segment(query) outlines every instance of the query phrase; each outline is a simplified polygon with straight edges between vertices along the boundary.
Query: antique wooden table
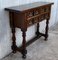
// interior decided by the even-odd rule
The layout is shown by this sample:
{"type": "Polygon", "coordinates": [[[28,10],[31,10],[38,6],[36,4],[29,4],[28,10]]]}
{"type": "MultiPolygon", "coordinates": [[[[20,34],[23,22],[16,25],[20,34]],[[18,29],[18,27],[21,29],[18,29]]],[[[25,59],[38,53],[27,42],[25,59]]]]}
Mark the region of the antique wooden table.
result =
{"type": "Polygon", "coordinates": [[[8,11],[9,11],[10,25],[12,32],[12,47],[13,53],[16,53],[18,51],[22,53],[22,57],[25,58],[26,58],[27,50],[26,51],[26,46],[27,46],[39,38],[39,37],[44,36],[45,38],[45,42],[47,40],[48,36],[48,25],[50,17],[51,9],[51,5],[54,3],[42,2],[34,2],[36,3],[32,3],[23,5],[17,6],[6,8],[4,9],[8,11]],[[26,41],[26,32],[28,27],[33,25],[36,24],[37,24],[37,28],[36,35],[34,38],[27,42],[26,41]],[[17,28],[21,28],[23,38],[22,45],[20,48],[16,46],[16,39],[15,34],[15,30],[16,26],[17,28]],[[39,24],[42,20],[43,21],[46,20],[46,23],[45,34],[39,32],[39,24]]]}

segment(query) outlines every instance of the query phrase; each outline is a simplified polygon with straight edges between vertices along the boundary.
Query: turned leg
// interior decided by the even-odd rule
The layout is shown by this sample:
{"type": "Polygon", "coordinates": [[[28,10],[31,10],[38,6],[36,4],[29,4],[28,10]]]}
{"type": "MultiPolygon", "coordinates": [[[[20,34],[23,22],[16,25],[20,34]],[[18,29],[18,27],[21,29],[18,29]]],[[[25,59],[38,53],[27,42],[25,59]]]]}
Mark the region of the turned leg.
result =
{"type": "Polygon", "coordinates": [[[37,28],[36,35],[39,36],[39,23],[37,23],[37,28]]]}
{"type": "Polygon", "coordinates": [[[22,58],[26,58],[27,51],[26,48],[26,31],[22,31],[23,40],[22,45],[22,58]]]}
{"type": "Polygon", "coordinates": [[[16,53],[16,41],[15,32],[15,28],[12,28],[12,47],[13,53],[16,53]]]}
{"type": "Polygon", "coordinates": [[[14,54],[16,51],[16,43],[15,32],[15,27],[14,23],[13,14],[12,12],[9,12],[10,24],[11,29],[12,33],[12,44],[11,48],[12,48],[14,54]]]}
{"type": "Polygon", "coordinates": [[[47,40],[48,36],[48,29],[49,19],[46,20],[46,24],[45,35],[45,42],[47,40]]]}

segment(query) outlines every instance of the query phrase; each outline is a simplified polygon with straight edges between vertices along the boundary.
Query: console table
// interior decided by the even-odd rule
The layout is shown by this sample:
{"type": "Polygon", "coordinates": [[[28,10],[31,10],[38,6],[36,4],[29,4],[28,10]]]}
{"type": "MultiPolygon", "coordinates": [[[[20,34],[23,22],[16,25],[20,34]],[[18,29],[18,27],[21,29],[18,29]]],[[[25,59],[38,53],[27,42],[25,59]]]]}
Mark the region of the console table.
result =
{"type": "Polygon", "coordinates": [[[7,8],[4,9],[7,11],[9,11],[10,25],[12,32],[12,49],[13,53],[16,53],[18,51],[22,53],[22,57],[25,58],[26,58],[27,51],[26,46],[27,46],[39,38],[39,37],[44,36],[45,38],[45,42],[47,40],[48,36],[48,26],[50,17],[51,9],[51,5],[54,3],[42,2],[34,2],[36,3],[24,4],[26,5],[15,6],[7,8]],[[37,24],[37,30],[36,28],[37,32],[36,30],[36,36],[32,39],[30,41],[26,42],[26,34],[27,28],[35,24],[36,24],[37,24]],[[22,42],[22,46],[20,48],[16,46],[16,39],[15,34],[15,30],[16,26],[17,28],[21,28],[23,40],[22,42]],[[39,24],[42,20],[43,21],[46,20],[46,23],[45,34],[39,32],[39,24]]]}

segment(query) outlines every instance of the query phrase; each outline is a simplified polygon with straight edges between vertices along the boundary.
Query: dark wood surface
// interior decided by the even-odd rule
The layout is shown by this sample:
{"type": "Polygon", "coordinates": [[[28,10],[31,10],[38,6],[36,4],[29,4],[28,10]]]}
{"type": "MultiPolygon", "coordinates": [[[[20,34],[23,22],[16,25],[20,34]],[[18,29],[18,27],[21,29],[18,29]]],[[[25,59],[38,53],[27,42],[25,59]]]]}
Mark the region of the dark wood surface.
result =
{"type": "Polygon", "coordinates": [[[12,31],[12,47],[13,53],[16,53],[16,51],[20,51],[22,53],[22,57],[25,58],[26,58],[27,51],[26,46],[30,44],[35,41],[38,37],[44,36],[45,38],[45,42],[47,40],[48,36],[48,26],[50,17],[51,9],[51,5],[54,3],[42,2],[34,2],[36,3],[32,3],[23,5],[17,6],[6,8],[5,9],[6,11],[10,11],[9,12],[10,26],[12,31]],[[26,40],[26,34],[27,28],[35,24],[36,24],[37,24],[37,27],[35,35],[36,33],[36,37],[32,39],[27,43],[26,40]],[[16,40],[15,31],[16,33],[15,29],[16,27],[21,29],[22,33],[23,41],[22,40],[22,45],[19,49],[16,45],[16,40]],[[43,21],[46,20],[46,24],[45,33],[46,34],[40,33],[39,28],[40,30],[40,26],[39,24],[42,20],[43,21]]]}
{"type": "Polygon", "coordinates": [[[23,11],[28,10],[33,8],[40,7],[46,5],[52,4],[54,3],[44,2],[37,2],[33,3],[25,4],[23,5],[15,6],[7,8],[6,9],[6,10],[11,11],[23,11]]]}

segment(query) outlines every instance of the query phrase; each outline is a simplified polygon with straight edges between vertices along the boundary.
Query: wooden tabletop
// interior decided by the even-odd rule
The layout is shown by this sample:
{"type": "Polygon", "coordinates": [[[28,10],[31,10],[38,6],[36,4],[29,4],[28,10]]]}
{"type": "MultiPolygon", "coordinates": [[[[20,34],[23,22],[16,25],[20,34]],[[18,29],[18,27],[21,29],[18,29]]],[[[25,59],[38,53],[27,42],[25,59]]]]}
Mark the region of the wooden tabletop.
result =
{"type": "Polygon", "coordinates": [[[47,2],[33,2],[35,3],[31,3],[22,5],[16,6],[5,8],[5,10],[10,11],[19,11],[19,12],[23,11],[34,8],[46,5],[50,4],[54,4],[53,3],[47,2]]]}

